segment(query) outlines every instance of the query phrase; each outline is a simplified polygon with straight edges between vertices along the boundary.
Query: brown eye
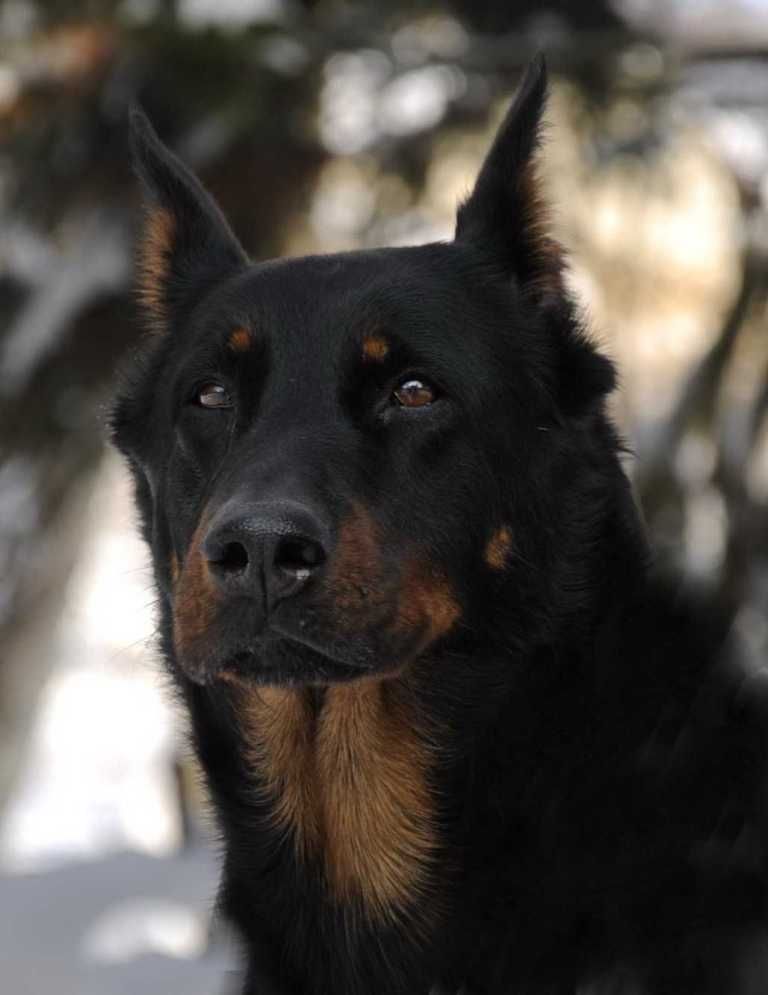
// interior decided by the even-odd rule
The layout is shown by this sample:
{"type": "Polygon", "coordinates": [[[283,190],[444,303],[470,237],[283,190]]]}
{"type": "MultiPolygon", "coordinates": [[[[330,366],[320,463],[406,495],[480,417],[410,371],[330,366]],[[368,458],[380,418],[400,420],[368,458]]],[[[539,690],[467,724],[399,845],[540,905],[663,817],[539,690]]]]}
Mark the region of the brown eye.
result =
{"type": "Polygon", "coordinates": [[[403,407],[414,408],[424,407],[433,403],[436,397],[434,389],[423,381],[415,378],[406,380],[394,391],[393,395],[399,405],[403,407]]]}
{"type": "Polygon", "coordinates": [[[231,397],[222,385],[211,382],[202,385],[197,391],[195,399],[198,404],[202,407],[211,409],[216,408],[226,408],[231,407],[232,403],[231,397]]]}

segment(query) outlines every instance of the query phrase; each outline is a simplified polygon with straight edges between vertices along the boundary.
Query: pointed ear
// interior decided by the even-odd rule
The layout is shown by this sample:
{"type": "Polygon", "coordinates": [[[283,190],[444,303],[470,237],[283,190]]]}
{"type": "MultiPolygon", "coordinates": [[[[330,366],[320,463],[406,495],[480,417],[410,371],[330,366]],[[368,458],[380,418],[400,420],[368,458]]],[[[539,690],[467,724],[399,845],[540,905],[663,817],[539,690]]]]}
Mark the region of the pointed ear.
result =
{"type": "Polygon", "coordinates": [[[247,257],[213,199],[181,161],[161,142],[144,113],[135,108],[131,113],[131,143],[134,167],[141,181],[145,198],[145,219],[139,244],[138,291],[152,328],[164,332],[216,282],[247,265],[247,257]]]}
{"type": "Polygon", "coordinates": [[[506,274],[515,278],[526,293],[535,298],[546,298],[562,290],[562,254],[559,246],[547,234],[548,220],[546,207],[540,193],[536,173],[536,163],[542,118],[547,96],[547,76],[544,58],[540,54],[529,65],[515,97],[481,169],[471,195],[458,211],[455,237],[457,241],[475,244],[506,274]]]}

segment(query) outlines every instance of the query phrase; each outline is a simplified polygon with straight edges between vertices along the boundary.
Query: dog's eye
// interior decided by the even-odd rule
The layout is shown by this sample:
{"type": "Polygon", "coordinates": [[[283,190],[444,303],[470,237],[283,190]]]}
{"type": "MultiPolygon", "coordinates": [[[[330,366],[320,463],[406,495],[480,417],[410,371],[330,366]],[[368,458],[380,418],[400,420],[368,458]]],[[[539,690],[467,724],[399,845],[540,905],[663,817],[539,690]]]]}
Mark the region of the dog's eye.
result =
{"type": "Polygon", "coordinates": [[[415,408],[428,406],[433,403],[436,398],[435,390],[428,384],[422,380],[414,378],[409,378],[401,383],[393,392],[394,399],[401,407],[415,408]]]}
{"type": "Polygon", "coordinates": [[[210,409],[217,408],[227,408],[232,406],[232,400],[229,394],[222,385],[214,382],[204,384],[196,390],[195,401],[199,406],[210,409]]]}

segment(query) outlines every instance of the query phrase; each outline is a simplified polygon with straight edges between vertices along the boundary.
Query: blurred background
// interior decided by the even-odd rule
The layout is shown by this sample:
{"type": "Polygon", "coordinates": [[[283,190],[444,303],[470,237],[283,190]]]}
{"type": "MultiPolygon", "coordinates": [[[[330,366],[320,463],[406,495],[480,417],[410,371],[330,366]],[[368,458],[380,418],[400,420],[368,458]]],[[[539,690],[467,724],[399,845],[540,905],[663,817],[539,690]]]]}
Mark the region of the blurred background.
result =
{"type": "Polygon", "coordinates": [[[128,163],[126,108],[139,100],[163,137],[205,179],[254,258],[450,238],[456,202],[469,191],[478,163],[528,58],[544,50],[553,78],[543,175],[555,208],[553,226],[572,254],[570,279],[600,342],[622,369],[614,411],[634,454],[628,465],[660,555],[721,600],[746,648],[745,667],[761,668],[768,648],[768,0],[454,0],[449,3],[312,0],[7,0],[0,7],[0,986],[4,995],[93,995],[221,992],[234,953],[211,919],[216,860],[201,791],[153,649],[153,592],[123,469],[105,444],[104,413],[116,366],[139,332],[130,288],[138,196],[128,163]]]}

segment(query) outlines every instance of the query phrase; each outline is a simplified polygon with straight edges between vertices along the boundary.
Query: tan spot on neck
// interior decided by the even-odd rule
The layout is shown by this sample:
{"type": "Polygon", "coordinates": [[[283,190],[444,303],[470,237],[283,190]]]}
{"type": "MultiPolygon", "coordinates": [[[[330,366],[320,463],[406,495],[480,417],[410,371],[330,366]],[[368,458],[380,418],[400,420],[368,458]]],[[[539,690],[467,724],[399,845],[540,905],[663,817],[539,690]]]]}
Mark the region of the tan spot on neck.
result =
{"type": "Polygon", "coordinates": [[[168,209],[157,207],[148,212],[145,218],[143,236],[140,244],[137,271],[138,294],[142,304],[148,312],[155,330],[159,332],[165,330],[166,314],[165,290],[170,274],[170,258],[177,225],[168,209]]]}
{"type": "Polygon", "coordinates": [[[497,529],[490,538],[485,548],[484,557],[485,561],[490,568],[496,571],[502,571],[506,565],[509,553],[512,547],[512,533],[510,528],[504,525],[497,529]]]}
{"type": "Polygon", "coordinates": [[[273,801],[275,823],[293,837],[299,857],[317,856],[322,860],[329,892],[338,903],[360,900],[371,918],[391,920],[426,890],[437,846],[434,805],[427,779],[433,760],[422,729],[417,732],[418,716],[403,683],[396,681],[366,680],[327,688],[322,706],[315,712],[310,692],[303,689],[242,689],[240,710],[249,754],[273,801]]]}
{"type": "Polygon", "coordinates": [[[227,344],[229,349],[236,353],[244,353],[250,350],[252,343],[252,337],[249,330],[241,327],[234,330],[229,337],[227,344]]]}
{"type": "Polygon", "coordinates": [[[390,348],[389,343],[383,335],[370,334],[364,337],[362,349],[364,360],[371,362],[381,362],[387,357],[390,348]]]}

